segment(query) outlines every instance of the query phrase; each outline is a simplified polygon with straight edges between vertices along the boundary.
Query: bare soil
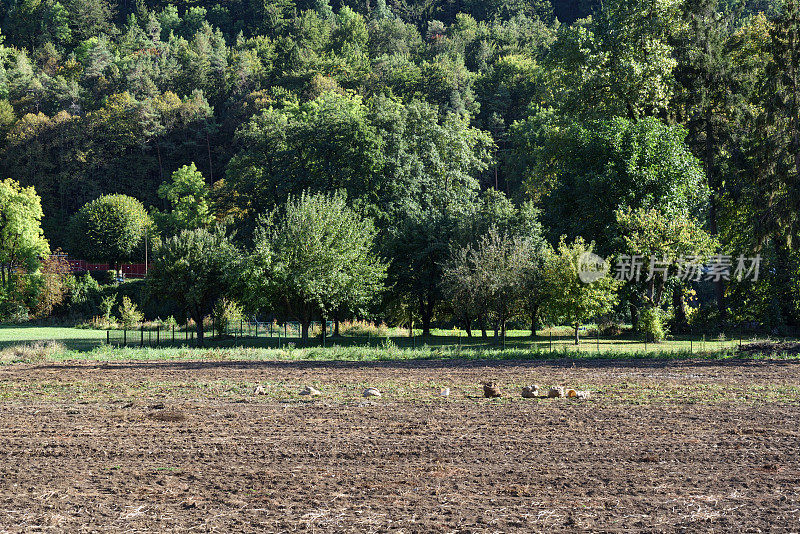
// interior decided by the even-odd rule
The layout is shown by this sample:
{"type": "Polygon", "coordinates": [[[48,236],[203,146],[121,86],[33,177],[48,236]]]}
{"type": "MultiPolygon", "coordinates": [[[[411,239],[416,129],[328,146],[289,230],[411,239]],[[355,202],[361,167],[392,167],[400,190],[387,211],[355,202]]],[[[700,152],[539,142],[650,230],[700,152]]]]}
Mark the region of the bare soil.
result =
{"type": "Polygon", "coordinates": [[[789,361],[670,362],[627,361],[493,362],[430,361],[398,363],[156,362],[39,364],[0,367],[0,532],[524,532],[585,531],[602,532],[773,532],[800,530],[800,363],[789,361]],[[592,389],[591,400],[521,399],[519,387],[532,383],[592,389]],[[493,380],[504,393],[500,399],[483,399],[481,383],[493,380]],[[322,389],[323,396],[311,399],[296,395],[307,384],[322,389]],[[367,385],[380,388],[384,397],[364,400],[360,394],[367,385]],[[451,387],[450,397],[439,397],[440,387],[451,387]],[[266,395],[255,395],[252,388],[261,384],[266,395]]]}

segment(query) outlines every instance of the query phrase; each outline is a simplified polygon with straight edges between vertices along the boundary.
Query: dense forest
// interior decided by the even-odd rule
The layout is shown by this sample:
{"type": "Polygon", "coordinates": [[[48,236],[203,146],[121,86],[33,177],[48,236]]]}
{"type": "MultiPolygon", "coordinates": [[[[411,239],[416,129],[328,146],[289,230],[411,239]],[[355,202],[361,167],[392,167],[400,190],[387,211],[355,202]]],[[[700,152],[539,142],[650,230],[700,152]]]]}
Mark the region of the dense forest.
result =
{"type": "MultiPolygon", "coordinates": [[[[542,306],[535,272],[519,287],[502,286],[489,296],[469,291],[498,278],[480,272],[487,264],[517,266],[521,249],[536,257],[544,247],[565,257],[583,246],[607,258],[621,255],[718,257],[762,256],[759,280],[740,280],[732,274],[713,281],[681,278],[673,261],[660,282],[627,280],[611,303],[593,310],[636,326],[656,308],[675,331],[692,324],[747,324],[775,331],[800,324],[800,51],[800,6],[793,0],[265,0],[0,0],[0,173],[11,196],[32,186],[41,201],[41,224],[48,247],[87,260],[143,261],[144,245],[181,257],[181,231],[222,226],[237,251],[256,250],[248,272],[273,269],[277,250],[287,255],[293,217],[313,217],[309,207],[348,213],[339,223],[359,228],[370,242],[359,243],[383,263],[357,276],[381,280],[380,287],[355,287],[329,307],[322,298],[298,311],[285,297],[293,280],[286,273],[280,301],[292,316],[371,315],[400,323],[407,321],[505,324],[505,320],[526,321],[535,331],[538,320],[579,322],[564,309],[542,306]],[[102,255],[90,229],[101,199],[105,210],[131,208],[126,197],[138,199],[145,211],[135,216],[148,221],[147,237],[127,236],[128,249],[102,255]]],[[[208,242],[193,241],[195,248],[225,249],[209,229],[208,242]]],[[[250,309],[279,309],[277,303],[241,299],[250,309]]],[[[5,300],[12,299],[4,269],[5,300]]],[[[208,306],[223,295],[208,295],[208,306]]]]}

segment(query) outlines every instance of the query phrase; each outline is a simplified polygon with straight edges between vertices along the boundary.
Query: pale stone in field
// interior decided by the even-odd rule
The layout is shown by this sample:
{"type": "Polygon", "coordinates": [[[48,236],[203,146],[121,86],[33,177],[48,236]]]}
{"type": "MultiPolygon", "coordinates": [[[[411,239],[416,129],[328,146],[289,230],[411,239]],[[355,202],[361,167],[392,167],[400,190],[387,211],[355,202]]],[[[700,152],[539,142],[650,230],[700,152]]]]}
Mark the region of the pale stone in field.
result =
{"type": "Polygon", "coordinates": [[[301,395],[314,396],[319,396],[323,393],[315,388],[311,386],[307,386],[306,388],[302,390],[299,394],[301,395]]]}
{"type": "Polygon", "coordinates": [[[564,388],[561,386],[557,386],[555,387],[551,387],[549,391],[548,396],[550,398],[560,398],[564,397],[564,388]]]}
{"type": "Polygon", "coordinates": [[[256,395],[266,395],[266,391],[264,387],[261,385],[257,385],[254,389],[253,394],[256,395]]]}
{"type": "Polygon", "coordinates": [[[444,397],[448,397],[450,394],[450,388],[442,388],[440,392],[440,396],[444,397]]]}
{"type": "Polygon", "coordinates": [[[382,395],[381,393],[378,389],[371,387],[366,389],[363,393],[364,398],[365,397],[381,397],[382,395]]]}
{"type": "Polygon", "coordinates": [[[591,395],[591,393],[588,389],[583,391],[578,391],[576,396],[580,399],[589,399],[591,395]]]}
{"type": "Polygon", "coordinates": [[[537,385],[531,385],[529,386],[524,386],[522,389],[522,398],[536,398],[540,395],[539,386],[537,385]]]}

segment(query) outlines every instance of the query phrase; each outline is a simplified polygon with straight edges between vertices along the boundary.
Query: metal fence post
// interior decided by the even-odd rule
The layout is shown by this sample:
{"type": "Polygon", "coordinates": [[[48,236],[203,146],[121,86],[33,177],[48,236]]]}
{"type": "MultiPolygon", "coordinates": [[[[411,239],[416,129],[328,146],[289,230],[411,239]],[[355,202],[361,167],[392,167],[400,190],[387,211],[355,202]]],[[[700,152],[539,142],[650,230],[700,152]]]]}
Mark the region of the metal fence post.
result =
{"type": "Polygon", "coordinates": [[[107,330],[106,343],[108,345],[110,345],[110,329],[107,330]]]}
{"type": "Polygon", "coordinates": [[[158,347],[160,343],[160,329],[157,329],[156,343],[156,347],[158,347]]]}
{"type": "Polygon", "coordinates": [[[144,327],[145,326],[141,325],[140,330],[140,347],[144,347],[144,327]]]}
{"type": "Polygon", "coordinates": [[[126,346],[127,344],[127,330],[125,327],[123,330],[123,346],[126,346]]]}
{"type": "Polygon", "coordinates": [[[172,342],[174,345],[175,339],[175,326],[173,323],[172,328],[172,342]]]}

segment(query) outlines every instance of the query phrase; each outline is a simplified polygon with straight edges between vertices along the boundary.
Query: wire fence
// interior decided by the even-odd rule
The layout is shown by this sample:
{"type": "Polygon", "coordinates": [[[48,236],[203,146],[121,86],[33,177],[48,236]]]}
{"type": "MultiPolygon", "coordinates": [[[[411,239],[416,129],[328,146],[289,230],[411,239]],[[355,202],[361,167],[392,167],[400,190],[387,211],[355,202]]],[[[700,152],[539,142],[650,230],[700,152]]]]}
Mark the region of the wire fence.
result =
{"type": "MultiPolygon", "coordinates": [[[[505,336],[490,332],[484,337],[479,331],[470,336],[458,329],[439,331],[433,336],[421,336],[419,331],[385,329],[385,333],[333,336],[334,322],[327,322],[323,331],[322,322],[312,322],[309,327],[308,337],[304,339],[301,324],[297,322],[264,322],[243,320],[222,330],[210,328],[204,329],[204,346],[234,346],[264,348],[305,347],[333,347],[352,346],[379,347],[390,344],[399,348],[410,349],[425,347],[433,348],[482,349],[517,349],[542,353],[579,352],[611,353],[616,352],[635,353],[666,352],[703,353],[738,349],[747,344],[762,342],[797,342],[798,336],[769,336],[743,332],[715,333],[691,333],[680,336],[672,336],[663,342],[656,343],[646,337],[634,335],[603,337],[595,330],[583,329],[576,344],[574,334],[566,329],[547,329],[535,338],[521,331],[505,336]]],[[[115,347],[174,347],[181,346],[196,347],[201,345],[195,328],[183,326],[140,328],[106,330],[106,344],[115,347]]]]}

